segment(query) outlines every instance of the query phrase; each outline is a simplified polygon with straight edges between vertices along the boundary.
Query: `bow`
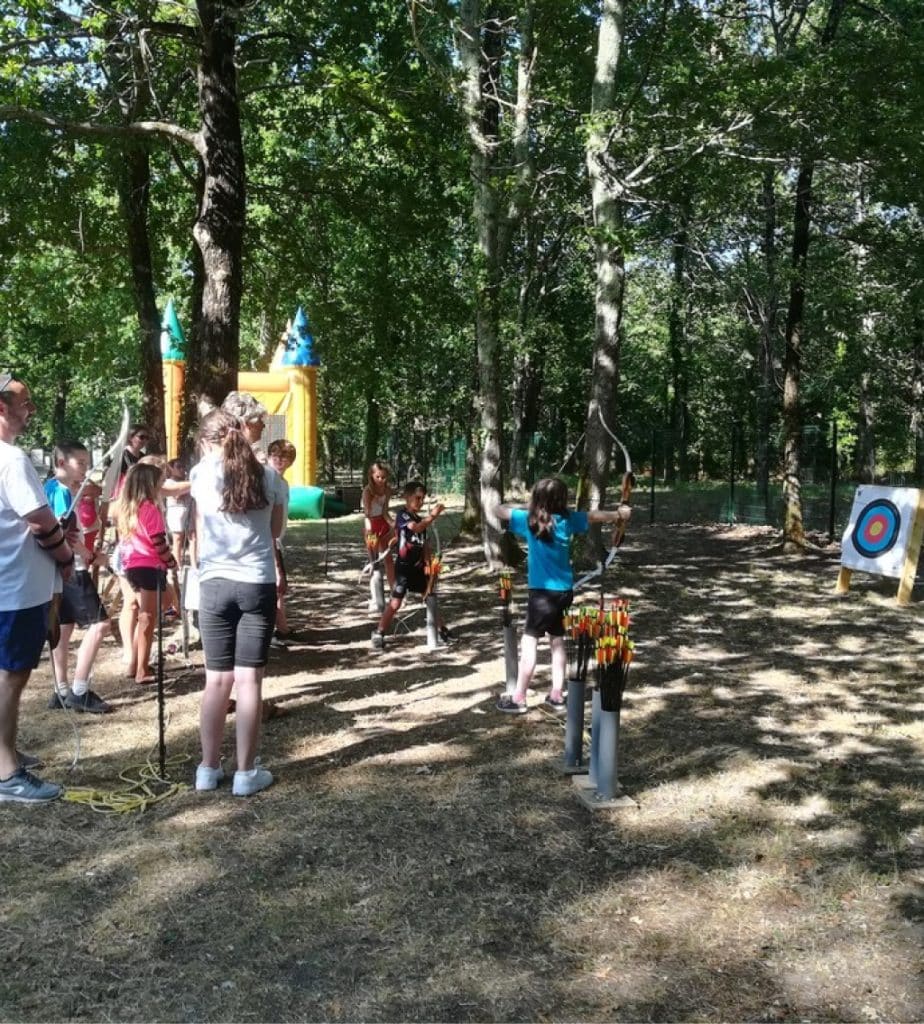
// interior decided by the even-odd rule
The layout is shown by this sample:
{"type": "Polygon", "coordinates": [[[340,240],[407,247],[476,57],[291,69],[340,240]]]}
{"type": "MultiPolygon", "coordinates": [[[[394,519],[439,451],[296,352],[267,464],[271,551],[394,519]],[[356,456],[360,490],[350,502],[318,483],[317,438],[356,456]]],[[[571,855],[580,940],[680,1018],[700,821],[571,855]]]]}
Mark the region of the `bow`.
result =
{"type": "MultiPolygon", "coordinates": [[[[605,558],[598,561],[597,566],[578,580],[574,587],[575,591],[591,580],[604,574],[616,558],[617,552],[624,539],[628,520],[622,517],[614,526],[609,550],[605,558]]],[[[610,437],[619,447],[624,457],[626,468],[622,479],[620,495],[620,505],[629,505],[635,481],[630,454],[621,439],[608,427],[598,404],[597,413],[602,427],[610,437]]]]}
{"type": "MultiPolygon", "coordinates": [[[[107,459],[111,460],[107,466],[103,480],[100,499],[101,503],[108,503],[111,499],[121,471],[122,458],[128,438],[130,429],[130,414],[127,406],[123,405],[123,416],[119,434],[113,444],[104,454],[100,462],[105,463],[107,459]]],[[[89,471],[81,483],[71,502],[71,508],[75,509],[82,497],[90,476],[89,471]]]]}
{"type": "Polygon", "coordinates": [[[121,472],[123,456],[130,432],[130,414],[127,406],[123,404],[123,418],[119,434],[108,452],[104,455],[103,460],[111,459],[105,473],[102,487],[101,502],[109,503],[111,500],[121,472]]]}
{"type": "MultiPolygon", "coordinates": [[[[425,590],[422,596],[422,600],[426,601],[432,591],[433,587],[442,568],[441,555],[442,551],[442,547],[436,520],[435,518],[429,527],[432,529],[435,541],[436,552],[429,559],[425,570],[428,578],[425,590]]],[[[432,497],[431,499],[431,512],[432,510],[432,497]]]]}

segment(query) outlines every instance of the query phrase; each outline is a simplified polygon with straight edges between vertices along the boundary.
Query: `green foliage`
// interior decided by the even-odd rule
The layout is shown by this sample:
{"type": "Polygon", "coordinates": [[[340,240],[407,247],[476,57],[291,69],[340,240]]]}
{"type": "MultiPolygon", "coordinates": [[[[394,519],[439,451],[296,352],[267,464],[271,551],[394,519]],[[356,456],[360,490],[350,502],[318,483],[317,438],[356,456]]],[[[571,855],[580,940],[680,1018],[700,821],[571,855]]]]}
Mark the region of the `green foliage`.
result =
{"type": "MultiPolygon", "coordinates": [[[[924,324],[924,247],[921,228],[924,29],[914,0],[879,0],[847,6],[830,47],[817,45],[831,2],[730,5],[724,0],[646,0],[628,5],[615,111],[590,119],[597,4],[535,0],[536,61],[529,132],[536,173],[526,215],[514,236],[499,288],[506,435],[518,429],[518,389],[527,370],[538,373],[542,468],[555,469],[584,427],[593,328],[593,243],[583,148],[589,130],[607,133],[606,163],[624,206],[614,237],[628,260],[617,425],[632,452],[648,451],[652,430],[665,431],[682,386],[693,472],[721,473],[729,423],[740,423],[750,452],[756,447],[760,316],[775,312],[771,449],[779,430],[781,340],[790,272],[794,169],[803,155],[817,160],[802,372],[803,421],[855,435],[861,386],[872,403],[881,466],[902,468],[913,456],[908,426],[915,409],[912,347],[924,324]],[[772,259],[764,254],[763,176],[771,167],[777,207],[772,259]],[[684,274],[675,277],[675,242],[687,238],[684,274]],[[672,352],[671,317],[681,353],[672,352]]],[[[371,401],[381,410],[380,437],[426,433],[446,447],[471,427],[475,377],[472,324],[477,271],[470,229],[470,169],[452,31],[459,4],[416,5],[413,25],[404,0],[371,0],[361,5],[271,1],[239,7],[238,53],[248,190],[241,365],[263,367],[298,304],[306,308],[322,361],[322,429],[335,445],[361,447],[371,401]]],[[[31,441],[50,439],[56,401],[67,431],[112,430],[122,396],[138,403],[139,338],[115,184],[121,149],[13,119],[0,122],[0,335],[4,361],[23,367],[41,402],[31,441]]],[[[110,39],[133,38],[147,17],[195,27],[192,8],[122,0],[104,5],[0,1],[0,106],[30,106],[64,118],[119,124],[135,114],[195,127],[195,47],[155,30],[144,35],[148,92],[130,88],[132,62],[110,39]]],[[[193,318],[192,224],[196,216],[195,161],[189,154],[154,145],[150,215],[154,280],[161,305],[172,296],[186,328],[193,318]]],[[[492,173],[499,196],[514,194],[518,169],[510,158],[510,107],[502,104],[499,159],[492,173]]],[[[511,57],[518,55],[521,4],[496,4],[511,57]]],[[[515,96],[514,61],[507,61],[496,82],[506,105],[515,96]]]]}

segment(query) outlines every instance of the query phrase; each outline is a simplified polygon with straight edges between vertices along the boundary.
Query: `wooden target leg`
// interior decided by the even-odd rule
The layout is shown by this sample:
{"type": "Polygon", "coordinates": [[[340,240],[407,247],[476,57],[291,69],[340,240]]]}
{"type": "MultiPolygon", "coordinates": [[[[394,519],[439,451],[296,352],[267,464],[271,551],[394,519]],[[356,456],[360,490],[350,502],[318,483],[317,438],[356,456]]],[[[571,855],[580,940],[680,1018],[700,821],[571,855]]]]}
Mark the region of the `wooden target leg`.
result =
{"type": "Polygon", "coordinates": [[[896,599],[897,603],[902,606],[910,604],[921,549],[924,542],[924,488],[918,492],[918,504],[910,537],[896,599]]]}
{"type": "Polygon", "coordinates": [[[838,594],[845,594],[848,592],[853,570],[842,566],[838,576],[835,592],[838,594]]]}

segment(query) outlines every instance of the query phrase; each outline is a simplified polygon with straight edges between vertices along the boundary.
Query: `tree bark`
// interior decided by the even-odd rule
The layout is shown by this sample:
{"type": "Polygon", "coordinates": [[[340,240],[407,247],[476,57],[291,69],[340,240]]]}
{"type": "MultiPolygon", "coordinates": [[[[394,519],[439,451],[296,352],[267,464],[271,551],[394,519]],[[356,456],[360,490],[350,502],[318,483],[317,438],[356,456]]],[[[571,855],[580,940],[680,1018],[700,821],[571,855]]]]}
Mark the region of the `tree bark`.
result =
{"type": "MultiPolygon", "coordinates": [[[[800,382],[806,288],[806,278],[812,214],[812,188],[815,162],[812,156],[804,155],[800,161],[796,186],[789,300],[785,331],[783,415],[784,450],[783,483],[784,518],[783,535],[785,549],[790,551],[805,548],[805,536],[801,497],[801,413],[800,382]]],[[[846,0],[832,0],[819,44],[823,50],[834,38],[846,0]]]]}
{"type": "Polygon", "coordinates": [[[924,319],[919,316],[915,321],[913,348],[913,368],[912,375],[910,431],[913,439],[914,461],[914,478],[918,487],[924,487],[924,319]]]}
{"type": "Polygon", "coordinates": [[[757,490],[763,504],[766,520],[770,522],[770,490],[769,438],[774,392],[774,361],[778,315],[777,262],[776,232],[777,222],[777,209],[775,171],[771,166],[764,170],[762,187],[763,235],[761,244],[765,276],[765,291],[762,306],[759,311],[760,329],[757,346],[756,445],[755,473],[757,490]]]}
{"type": "Polygon", "coordinates": [[[517,362],[515,370],[514,397],[514,432],[511,455],[511,484],[515,489],[525,490],[532,484],[531,473],[531,462],[534,455],[532,438],[538,428],[539,402],[543,378],[540,359],[533,352],[527,352],[517,362]]]}
{"type": "MultiPolygon", "coordinates": [[[[620,341],[625,281],[625,259],[619,236],[622,220],[621,197],[616,186],[610,183],[603,164],[609,135],[604,116],[615,108],[616,80],[623,36],[625,0],[603,0],[592,94],[591,126],[586,149],[586,159],[592,195],[596,274],[594,347],[591,384],[586,421],[586,438],[580,476],[579,499],[581,507],[598,509],[604,504],[610,464],[611,439],[602,422],[612,425],[619,375],[620,341]]],[[[591,544],[600,547],[599,527],[591,538],[591,544]]]]}
{"type": "MultiPolygon", "coordinates": [[[[680,479],[686,482],[690,478],[689,455],[690,431],[689,386],[687,339],[687,312],[690,299],[690,285],[687,267],[688,227],[688,214],[684,209],[679,216],[680,227],[674,237],[672,248],[673,278],[668,317],[668,339],[672,374],[671,431],[680,479]]],[[[675,467],[672,460],[669,470],[668,482],[673,484],[675,477],[675,467]]]]}
{"type": "Polygon", "coordinates": [[[502,268],[514,234],[528,201],[531,172],[528,119],[534,50],[532,35],[532,2],[525,2],[520,13],[520,46],[513,137],[514,158],[517,169],[514,186],[503,211],[502,191],[495,164],[499,145],[501,63],[504,57],[505,29],[502,18],[491,4],[483,15],[481,0],[461,0],[457,42],[459,57],[464,76],[464,110],[470,143],[470,179],[473,191],[472,218],[475,234],[474,291],[476,354],[478,374],[476,405],[480,455],[478,495],[466,494],[466,510],[468,517],[480,510],[482,544],[486,561],[492,569],[504,558],[501,524],[495,510],[503,498],[502,455],[502,393],[500,385],[500,291],[502,268]]]}
{"type": "Polygon", "coordinates": [[[787,549],[804,547],[805,541],[801,496],[801,423],[800,382],[804,317],[807,257],[809,248],[814,161],[805,158],[800,166],[797,178],[792,251],[790,293],[785,332],[783,413],[784,441],[784,467],[783,489],[784,511],[784,542],[787,549]]]}
{"type": "Polygon", "coordinates": [[[199,339],[200,370],[197,399],[205,398],[218,405],[236,385],[239,356],[239,324],[242,289],[242,258],[245,217],[245,163],[242,143],[236,69],[234,63],[238,6],[218,0],[198,0],[197,7],[202,34],[198,71],[199,112],[201,117],[200,144],[204,175],[202,198],[193,233],[201,253],[205,273],[199,339]]]}
{"type": "Polygon", "coordinates": [[[367,390],[365,397],[366,408],[364,438],[364,483],[365,481],[365,474],[371,464],[380,458],[379,450],[381,427],[381,412],[377,394],[372,390],[367,390]]]}
{"type": "Polygon", "coordinates": [[[120,204],[126,227],[126,241],[131,273],[133,297],[141,336],[140,350],[143,388],[141,418],[152,431],[155,446],[152,450],[166,451],[163,377],[160,344],[160,319],[156,302],[148,217],[151,178],[149,155],[143,141],[125,146],[121,153],[120,165],[116,171],[120,204]]]}
{"type": "Polygon", "coordinates": [[[486,77],[496,81],[502,38],[500,26],[488,18],[488,31],[482,23],[480,0],[463,0],[460,10],[459,52],[465,75],[465,110],[470,140],[470,176],[473,192],[472,218],[476,237],[475,266],[475,331],[478,378],[476,414],[480,427],[480,462],[477,504],[481,512],[482,544],[486,561],[493,568],[500,559],[500,522],[494,510],[504,497],[501,470],[501,430],[499,300],[500,271],[498,258],[499,202],[493,180],[495,155],[497,150],[499,109],[495,98],[484,93],[486,77]]]}

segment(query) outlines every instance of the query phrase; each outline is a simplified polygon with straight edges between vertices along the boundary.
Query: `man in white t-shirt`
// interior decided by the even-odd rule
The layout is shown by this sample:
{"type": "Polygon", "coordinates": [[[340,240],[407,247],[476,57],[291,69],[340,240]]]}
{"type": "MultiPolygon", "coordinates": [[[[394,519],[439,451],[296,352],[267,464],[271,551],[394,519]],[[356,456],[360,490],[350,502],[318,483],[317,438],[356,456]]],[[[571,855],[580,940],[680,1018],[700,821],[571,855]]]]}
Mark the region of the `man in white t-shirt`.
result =
{"type": "Polygon", "coordinates": [[[61,795],[61,787],[41,780],[29,770],[38,760],[16,751],[20,698],[33,668],[37,665],[47,632],[49,612],[57,571],[66,580],[73,572],[74,556],[63,528],[50,509],[42,486],[28,456],[13,444],[36,411],[28,387],[9,373],[0,371],[0,579],[4,580],[0,592],[0,801],[36,803],[52,801],[61,795]]]}

